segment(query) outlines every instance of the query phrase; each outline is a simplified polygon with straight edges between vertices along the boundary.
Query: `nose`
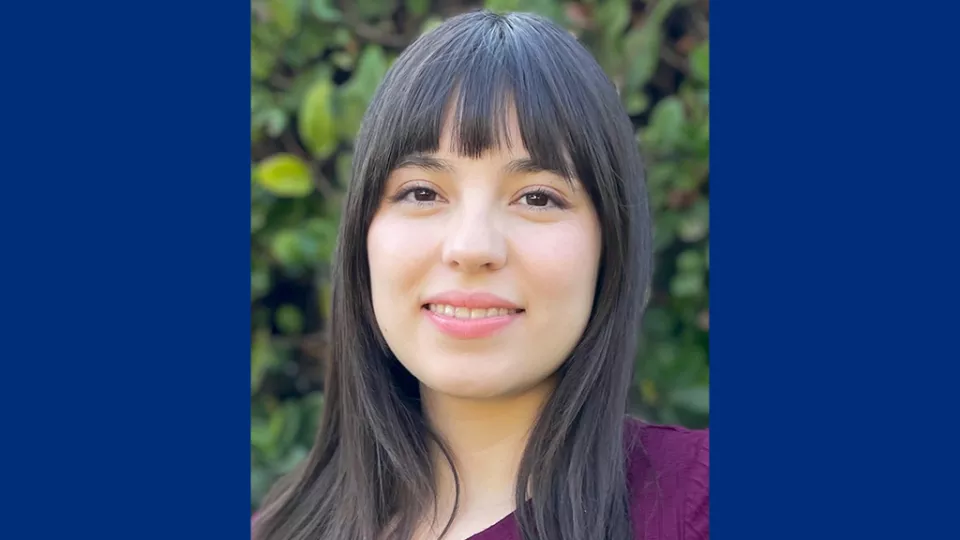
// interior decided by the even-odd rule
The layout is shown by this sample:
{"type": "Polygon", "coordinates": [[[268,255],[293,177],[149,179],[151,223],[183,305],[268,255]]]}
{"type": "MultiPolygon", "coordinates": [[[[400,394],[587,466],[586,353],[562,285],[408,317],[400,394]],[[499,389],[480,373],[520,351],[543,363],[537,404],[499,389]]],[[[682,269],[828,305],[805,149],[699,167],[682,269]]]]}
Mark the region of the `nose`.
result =
{"type": "Polygon", "coordinates": [[[505,266],[507,255],[506,240],[496,221],[495,217],[490,211],[474,211],[467,214],[461,214],[460,218],[450,225],[443,248],[443,262],[460,271],[471,272],[496,270],[505,266]]]}

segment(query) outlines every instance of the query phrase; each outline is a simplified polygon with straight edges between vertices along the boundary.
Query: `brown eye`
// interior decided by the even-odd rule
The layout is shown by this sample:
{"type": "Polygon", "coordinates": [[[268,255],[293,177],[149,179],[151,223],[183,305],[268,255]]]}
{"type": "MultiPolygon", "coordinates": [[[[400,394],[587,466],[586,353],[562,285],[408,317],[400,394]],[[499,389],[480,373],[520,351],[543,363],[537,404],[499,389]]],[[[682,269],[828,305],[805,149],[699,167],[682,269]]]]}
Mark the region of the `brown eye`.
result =
{"type": "Polygon", "coordinates": [[[415,201],[420,202],[434,202],[437,196],[436,192],[430,189],[426,188],[419,187],[413,189],[412,192],[415,201]]]}
{"type": "Polygon", "coordinates": [[[525,203],[531,206],[542,207],[547,206],[550,202],[549,197],[543,193],[535,192],[524,195],[525,203]]]}
{"type": "Polygon", "coordinates": [[[435,190],[427,186],[421,185],[414,185],[401,190],[395,195],[389,198],[393,203],[414,204],[420,206],[431,206],[435,203],[444,201],[442,196],[435,190]]]}

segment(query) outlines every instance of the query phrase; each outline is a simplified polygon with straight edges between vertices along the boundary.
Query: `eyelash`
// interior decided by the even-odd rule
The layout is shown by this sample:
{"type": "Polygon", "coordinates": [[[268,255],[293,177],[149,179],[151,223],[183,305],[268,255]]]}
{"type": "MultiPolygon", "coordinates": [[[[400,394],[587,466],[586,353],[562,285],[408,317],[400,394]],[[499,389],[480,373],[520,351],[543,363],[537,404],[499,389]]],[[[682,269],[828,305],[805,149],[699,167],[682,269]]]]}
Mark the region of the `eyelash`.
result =
{"type": "MultiPolygon", "coordinates": [[[[558,196],[543,188],[535,188],[520,195],[519,200],[532,195],[546,197],[549,203],[553,203],[553,206],[544,206],[524,205],[533,211],[547,211],[554,208],[562,210],[569,209],[569,204],[562,197],[558,196]]],[[[414,184],[402,190],[390,198],[391,202],[396,203],[402,203],[410,195],[419,190],[427,191],[439,197],[439,194],[433,189],[427,186],[414,184]]],[[[437,201],[408,201],[420,207],[428,207],[437,201]]]]}
{"type": "Polygon", "coordinates": [[[542,206],[525,205],[534,211],[546,211],[554,208],[562,210],[565,210],[569,208],[569,204],[561,197],[552,193],[544,188],[536,188],[520,195],[520,199],[533,195],[542,196],[547,198],[548,202],[553,204],[553,207],[549,206],[542,206]]]}
{"type": "MultiPolygon", "coordinates": [[[[391,202],[396,203],[401,203],[411,194],[419,190],[423,190],[428,191],[439,197],[439,194],[433,189],[425,185],[414,184],[402,190],[391,198],[391,202]]],[[[432,205],[435,201],[409,201],[420,207],[432,205]]]]}

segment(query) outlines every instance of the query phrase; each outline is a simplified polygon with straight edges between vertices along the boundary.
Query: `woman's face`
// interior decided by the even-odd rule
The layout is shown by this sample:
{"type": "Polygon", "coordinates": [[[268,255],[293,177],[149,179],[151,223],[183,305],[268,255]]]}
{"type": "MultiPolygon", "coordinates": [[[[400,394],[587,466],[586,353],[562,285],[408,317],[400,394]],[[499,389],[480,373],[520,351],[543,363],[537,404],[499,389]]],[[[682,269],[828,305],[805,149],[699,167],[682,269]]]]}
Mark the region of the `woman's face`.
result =
{"type": "MultiPolygon", "coordinates": [[[[492,398],[520,394],[547,381],[576,345],[588,321],[595,291],[601,247],[599,222],[590,198],[579,183],[569,184],[562,176],[533,168],[523,147],[493,151],[478,159],[460,157],[453,151],[448,128],[436,154],[413,156],[387,178],[383,199],[375,215],[367,238],[374,312],[381,331],[397,359],[421,382],[424,390],[464,398],[492,398]]],[[[514,119],[509,141],[522,140],[514,119]]]]}

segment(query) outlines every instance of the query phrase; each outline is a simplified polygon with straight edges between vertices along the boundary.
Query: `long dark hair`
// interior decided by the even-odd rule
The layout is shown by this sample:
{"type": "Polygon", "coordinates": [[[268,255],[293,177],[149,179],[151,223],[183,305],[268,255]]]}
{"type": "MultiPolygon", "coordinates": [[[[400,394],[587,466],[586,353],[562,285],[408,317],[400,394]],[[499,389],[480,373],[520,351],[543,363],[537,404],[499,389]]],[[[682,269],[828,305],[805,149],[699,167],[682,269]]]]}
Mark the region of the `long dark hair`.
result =
{"type": "Polygon", "coordinates": [[[652,265],[651,227],[642,161],[632,126],[615,87],[591,55],[563,28],[539,16],[478,11],[453,17],[408,47],[387,73],[369,107],[356,142],[352,180],[348,188],[332,275],[331,362],[326,380],[323,419],[313,449],[298,469],[279,482],[263,504],[253,535],[259,540],[374,540],[382,538],[409,540],[417,520],[436,508],[430,447],[440,443],[425,421],[420,408],[418,382],[394,357],[377,327],[372,308],[366,237],[387,177],[400,158],[411,153],[437,151],[446,112],[454,111],[454,138],[462,155],[476,157],[504,140],[509,108],[515,109],[524,146],[534,160],[579,178],[592,199],[601,222],[603,246],[595,304],[585,333],[558,373],[557,385],[532,432],[520,468],[516,494],[517,518],[524,539],[575,540],[622,540],[632,537],[626,476],[624,424],[638,332],[652,265]]]}

